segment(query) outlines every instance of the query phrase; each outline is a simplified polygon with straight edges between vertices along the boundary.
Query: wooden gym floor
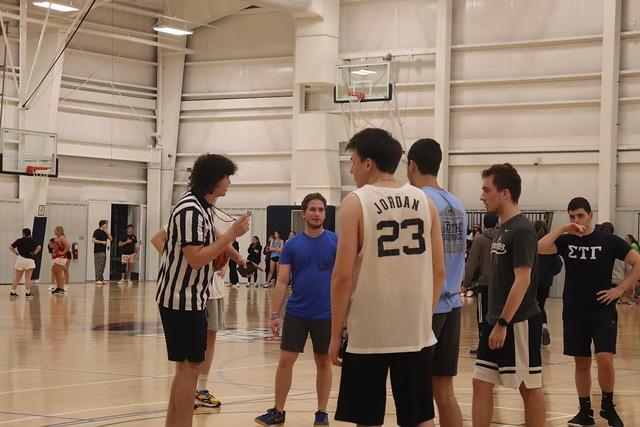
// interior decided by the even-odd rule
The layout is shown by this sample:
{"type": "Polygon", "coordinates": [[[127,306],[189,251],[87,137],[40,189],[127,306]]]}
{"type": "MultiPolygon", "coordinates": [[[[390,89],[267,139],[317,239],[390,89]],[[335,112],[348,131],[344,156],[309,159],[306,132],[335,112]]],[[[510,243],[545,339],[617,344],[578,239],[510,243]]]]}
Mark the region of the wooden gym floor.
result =
{"type": "MultiPolygon", "coordinates": [[[[9,300],[9,286],[0,286],[0,426],[163,426],[164,413],[173,372],[173,364],[167,361],[165,346],[154,297],[154,284],[118,286],[72,285],[67,295],[58,297],[48,294],[46,285],[34,286],[34,300],[24,301],[24,286],[19,288],[20,299],[9,300]]],[[[254,417],[273,405],[273,380],[279,353],[278,342],[270,339],[267,329],[270,307],[271,290],[242,287],[238,289],[227,288],[225,303],[228,330],[220,334],[210,380],[214,394],[223,401],[222,408],[213,413],[194,416],[194,426],[252,426],[254,417]]],[[[561,334],[561,301],[552,298],[548,303],[552,344],[543,350],[548,426],[566,426],[566,420],[576,414],[577,402],[574,386],[572,360],[562,355],[561,334]]],[[[640,306],[618,306],[620,315],[618,343],[616,397],[617,408],[627,426],[640,426],[640,306]]],[[[287,404],[287,426],[311,426],[316,406],[314,364],[308,347],[294,368],[294,382],[287,404]]],[[[467,425],[471,425],[471,377],[474,361],[468,351],[477,341],[474,299],[467,298],[464,305],[459,373],[455,380],[456,392],[467,425]]],[[[519,395],[511,390],[497,389],[494,426],[524,425],[522,405],[519,395]]],[[[340,371],[336,367],[329,409],[332,417],[335,408],[340,371]]],[[[393,402],[389,392],[385,426],[396,425],[393,402]]],[[[594,368],[594,409],[598,410],[600,400],[594,368]]],[[[597,426],[606,426],[602,419],[597,418],[597,426]]],[[[332,425],[346,425],[332,420],[332,425]]]]}

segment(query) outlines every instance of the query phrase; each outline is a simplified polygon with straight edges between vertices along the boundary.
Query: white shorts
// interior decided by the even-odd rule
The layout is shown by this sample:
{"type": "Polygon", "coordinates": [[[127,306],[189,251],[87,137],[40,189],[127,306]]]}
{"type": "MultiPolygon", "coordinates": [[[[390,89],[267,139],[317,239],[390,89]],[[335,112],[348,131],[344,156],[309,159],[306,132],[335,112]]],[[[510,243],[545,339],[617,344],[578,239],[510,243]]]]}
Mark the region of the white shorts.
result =
{"type": "Polygon", "coordinates": [[[54,265],[66,266],[67,260],[66,256],[65,258],[55,258],[52,260],[54,265]]]}
{"type": "Polygon", "coordinates": [[[224,298],[220,298],[218,299],[209,299],[207,302],[207,321],[208,325],[207,329],[211,331],[220,331],[225,329],[226,325],[225,325],[224,302],[224,298]]]}
{"type": "Polygon", "coordinates": [[[135,254],[124,254],[122,255],[121,256],[121,263],[124,264],[133,263],[135,259],[135,254]]]}
{"type": "Polygon", "coordinates": [[[32,270],[36,268],[35,261],[32,259],[23,257],[19,255],[16,258],[15,266],[15,270],[22,271],[28,270],[32,270]]]}

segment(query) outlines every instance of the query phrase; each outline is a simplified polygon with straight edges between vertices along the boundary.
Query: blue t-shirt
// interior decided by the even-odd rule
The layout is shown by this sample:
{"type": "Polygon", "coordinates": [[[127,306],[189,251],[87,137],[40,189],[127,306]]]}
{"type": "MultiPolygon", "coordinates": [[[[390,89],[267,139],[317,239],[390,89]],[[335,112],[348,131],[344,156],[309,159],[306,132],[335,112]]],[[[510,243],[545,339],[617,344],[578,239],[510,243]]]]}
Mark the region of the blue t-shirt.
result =
{"type": "Polygon", "coordinates": [[[337,235],[331,231],[326,230],[316,238],[309,237],[306,233],[299,233],[295,238],[288,241],[280,254],[280,265],[291,265],[292,281],[292,292],[286,307],[286,314],[300,319],[311,320],[327,319],[331,318],[331,309],[330,296],[331,278],[337,250],[337,235]]]}
{"type": "Polygon", "coordinates": [[[281,246],[281,242],[276,240],[274,240],[271,244],[272,251],[270,253],[270,258],[273,259],[278,260],[278,259],[281,255],[282,252],[276,252],[272,249],[279,249],[281,246]]]}
{"type": "Polygon", "coordinates": [[[464,277],[467,221],[464,207],[460,200],[446,190],[440,190],[430,187],[423,187],[422,189],[435,205],[439,213],[444,247],[445,263],[445,284],[434,313],[448,313],[453,309],[462,306],[460,295],[460,288],[464,277]]]}

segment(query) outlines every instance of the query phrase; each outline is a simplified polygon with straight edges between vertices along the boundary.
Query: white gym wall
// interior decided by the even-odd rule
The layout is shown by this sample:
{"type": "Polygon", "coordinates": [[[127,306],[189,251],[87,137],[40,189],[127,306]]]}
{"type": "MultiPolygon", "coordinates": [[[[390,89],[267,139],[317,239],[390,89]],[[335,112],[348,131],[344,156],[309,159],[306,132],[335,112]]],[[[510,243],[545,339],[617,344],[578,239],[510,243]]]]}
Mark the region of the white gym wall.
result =
{"type": "MultiPolygon", "coordinates": [[[[361,105],[353,116],[361,127],[368,122],[388,128],[408,147],[416,138],[438,136],[449,147],[447,185],[470,208],[479,208],[479,172],[490,163],[509,161],[517,166],[524,180],[522,207],[555,210],[554,225],[566,223],[566,201],[578,194],[588,197],[598,210],[603,188],[615,194],[613,211],[618,232],[638,234],[640,154],[640,0],[451,0],[449,11],[445,0],[315,0],[307,14],[273,7],[278,1],[214,1],[176,8],[171,13],[199,22],[210,16],[212,25],[196,27],[191,37],[157,37],[151,29],[157,19],[132,7],[126,11],[120,3],[102,4],[89,15],[86,32],[82,28],[63,56],[57,113],[47,121],[55,122],[60,160],[60,178],[50,180],[47,199],[86,210],[87,200],[147,205],[148,237],[166,221],[169,207],[184,190],[189,168],[200,152],[227,153],[240,166],[231,189],[220,205],[236,212],[265,205],[299,202],[303,193],[318,190],[329,194],[335,204],[352,186],[348,157],[340,154],[338,142],[347,138],[348,108],[331,102],[331,70],[344,61],[380,61],[385,53],[393,53],[394,103],[361,105]],[[616,4],[620,8],[619,43],[617,47],[616,4]],[[618,60],[620,92],[613,90],[618,60]],[[603,122],[602,104],[612,116],[603,122]],[[260,2],[261,8],[241,9],[260,2]],[[311,175],[315,184],[304,180],[311,175]]],[[[3,127],[19,127],[17,94],[11,69],[7,65],[3,127]]],[[[12,58],[18,67],[20,58],[17,2],[4,1],[0,8],[7,16],[12,58]]],[[[19,202],[19,177],[0,174],[0,196],[3,212],[19,202]]],[[[0,232],[6,246],[18,237],[23,219],[8,216],[0,232]]],[[[39,36],[40,25],[31,22],[27,38],[31,57],[39,36]]],[[[157,260],[147,245],[147,277],[154,277],[157,260]]],[[[164,1],[144,0],[138,5],[161,14],[164,1]]],[[[11,266],[3,255],[0,282],[10,281],[11,266]]],[[[45,41],[54,47],[59,28],[49,28],[45,41]]],[[[29,7],[29,12],[42,21],[44,14],[29,7]]],[[[252,233],[264,236],[255,226],[252,233]]]]}

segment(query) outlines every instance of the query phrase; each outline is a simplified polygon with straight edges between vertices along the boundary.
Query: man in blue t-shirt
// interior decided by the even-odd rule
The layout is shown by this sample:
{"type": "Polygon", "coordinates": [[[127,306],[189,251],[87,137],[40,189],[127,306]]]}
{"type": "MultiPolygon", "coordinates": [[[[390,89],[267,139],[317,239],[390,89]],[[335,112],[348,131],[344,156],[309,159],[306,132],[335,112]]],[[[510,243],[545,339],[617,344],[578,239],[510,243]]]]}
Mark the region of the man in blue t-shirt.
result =
{"type": "Polygon", "coordinates": [[[440,418],[440,425],[447,427],[462,427],[462,413],[454,395],[453,378],[457,373],[461,322],[461,308],[460,289],[464,277],[467,223],[465,209],[459,199],[441,187],[436,179],[442,159],[442,152],[439,144],[434,139],[420,139],[413,144],[408,153],[408,177],[412,185],[422,189],[435,205],[439,213],[443,239],[445,259],[445,284],[434,312],[432,326],[438,342],[433,349],[433,392],[440,418]]]}
{"type": "Polygon", "coordinates": [[[281,355],[276,373],[275,386],[275,406],[254,420],[262,426],[279,425],[285,422],[284,404],[291,386],[293,365],[304,349],[308,335],[311,335],[317,371],[318,410],[315,414],[314,426],[329,425],[327,407],[332,382],[331,363],[328,353],[328,349],[331,337],[331,316],[330,287],[338,240],[336,234],[323,228],[325,218],[326,200],[320,193],[313,193],[306,196],[302,203],[302,217],[305,221],[305,231],[288,240],[280,255],[278,274],[272,301],[271,328],[274,335],[278,336],[282,327],[281,355]],[[284,321],[279,318],[285,299],[290,276],[292,280],[291,295],[287,303],[284,321]]]}

